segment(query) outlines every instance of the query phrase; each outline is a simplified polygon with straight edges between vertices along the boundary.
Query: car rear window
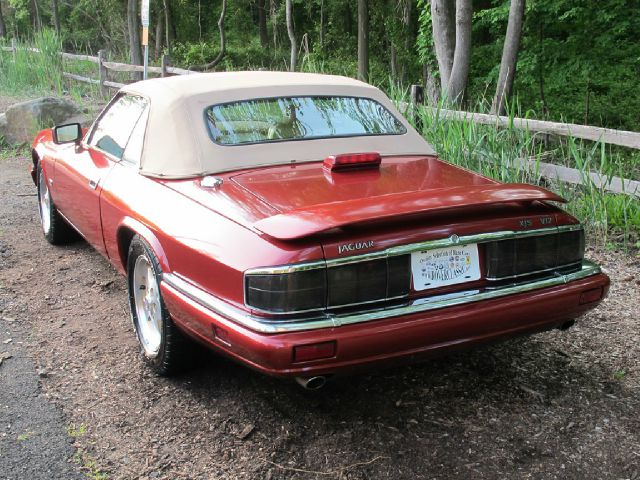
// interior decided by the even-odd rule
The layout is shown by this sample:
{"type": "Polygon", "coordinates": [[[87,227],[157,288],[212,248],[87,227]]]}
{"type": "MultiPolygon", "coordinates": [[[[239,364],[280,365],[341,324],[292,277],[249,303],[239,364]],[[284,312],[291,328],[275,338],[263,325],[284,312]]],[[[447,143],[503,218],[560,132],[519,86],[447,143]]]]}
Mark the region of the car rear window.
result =
{"type": "Polygon", "coordinates": [[[223,145],[237,145],[257,143],[338,137],[382,135],[397,135],[407,133],[404,125],[379,103],[369,98],[321,96],[311,97],[285,97],[249,100],[210,106],[206,110],[206,120],[210,135],[214,142],[223,145]]]}

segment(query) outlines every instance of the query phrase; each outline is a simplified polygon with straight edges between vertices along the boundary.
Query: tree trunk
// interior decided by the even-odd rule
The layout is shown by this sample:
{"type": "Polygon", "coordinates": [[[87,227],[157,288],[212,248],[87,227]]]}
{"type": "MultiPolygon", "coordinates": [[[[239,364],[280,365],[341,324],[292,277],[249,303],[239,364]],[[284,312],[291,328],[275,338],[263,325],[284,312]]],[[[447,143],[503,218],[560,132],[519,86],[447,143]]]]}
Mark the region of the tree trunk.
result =
{"type": "Polygon", "coordinates": [[[258,12],[258,22],[260,39],[261,45],[264,49],[268,48],[269,42],[266,17],[265,0],[258,0],[257,4],[258,12]]]}
{"type": "Polygon", "coordinates": [[[369,76],[369,13],[367,0],[358,0],[358,78],[364,82],[368,82],[369,76]]]}
{"type": "Polygon", "coordinates": [[[472,0],[456,0],[456,39],[453,64],[447,88],[447,97],[450,101],[461,104],[467,83],[471,57],[472,14],[473,14],[472,0]]]}
{"type": "Polygon", "coordinates": [[[320,22],[319,37],[320,49],[324,51],[325,32],[326,30],[324,14],[324,0],[321,0],[320,5],[320,22]]]}
{"type": "Polygon", "coordinates": [[[391,43],[390,48],[390,60],[391,78],[395,81],[397,81],[398,72],[397,71],[397,51],[393,43],[391,43]]]}
{"type": "Polygon", "coordinates": [[[0,38],[6,38],[7,33],[6,30],[6,26],[2,10],[2,3],[0,0],[0,38]]]}
{"type": "Polygon", "coordinates": [[[159,5],[157,12],[156,22],[155,29],[155,42],[154,55],[157,60],[162,54],[162,45],[163,29],[164,31],[163,24],[163,10],[159,5]]]}
{"type": "Polygon", "coordinates": [[[269,0],[269,12],[271,20],[272,26],[273,46],[274,50],[277,50],[278,43],[277,30],[277,5],[276,0],[269,0]]]}
{"type": "Polygon", "coordinates": [[[350,2],[345,4],[344,8],[345,14],[345,31],[349,36],[353,35],[353,18],[352,3],[350,2]]]}
{"type": "Polygon", "coordinates": [[[33,27],[33,32],[37,31],[42,30],[41,18],[38,4],[38,0],[31,0],[29,11],[31,23],[33,27]]]}
{"type": "Polygon", "coordinates": [[[167,48],[167,51],[170,56],[171,50],[172,41],[171,43],[172,35],[172,29],[171,12],[169,2],[169,0],[163,0],[164,12],[164,17],[165,39],[165,44],[167,48]]]}
{"type": "Polygon", "coordinates": [[[548,110],[546,104],[544,81],[544,39],[543,24],[540,22],[538,26],[538,36],[539,50],[537,56],[537,69],[538,81],[539,87],[540,99],[542,106],[542,114],[544,119],[548,114],[548,110]]]}
{"type": "Polygon", "coordinates": [[[225,28],[224,23],[226,14],[227,4],[227,0],[223,0],[221,13],[217,23],[219,31],[220,37],[220,50],[218,54],[215,59],[208,63],[203,65],[191,66],[190,69],[197,70],[209,70],[214,68],[221,62],[224,57],[226,53],[226,43],[225,28]]]}
{"type": "Polygon", "coordinates": [[[291,47],[290,67],[290,71],[295,71],[297,66],[297,62],[298,48],[297,41],[295,35],[293,16],[293,11],[292,0],[286,0],[286,18],[287,30],[290,41],[291,47]]]}
{"type": "Polygon", "coordinates": [[[423,80],[425,87],[425,91],[428,105],[434,106],[438,105],[440,97],[440,87],[438,83],[438,79],[433,74],[429,65],[425,63],[423,66],[423,80]]]}
{"type": "Polygon", "coordinates": [[[431,0],[431,7],[433,37],[440,75],[441,88],[445,89],[448,85],[453,64],[455,45],[455,7],[454,0],[431,0]]]}
{"type": "Polygon", "coordinates": [[[506,102],[511,98],[516,71],[517,61],[521,37],[524,13],[525,9],[525,0],[511,0],[508,23],[503,50],[499,76],[496,91],[492,105],[492,112],[496,114],[500,115],[505,114],[506,102]]]}
{"type": "MultiPolygon", "coordinates": [[[[138,0],[128,0],[127,9],[127,21],[129,37],[130,57],[131,63],[135,65],[142,65],[142,57],[140,41],[140,31],[138,19],[138,0]]],[[[141,78],[139,72],[137,72],[136,77],[141,78]]]]}
{"type": "Polygon", "coordinates": [[[56,33],[58,37],[59,38],[60,38],[61,32],[59,12],[58,4],[58,0],[52,0],[51,4],[52,12],[52,22],[56,33]]]}
{"type": "MultiPolygon", "coordinates": [[[[411,52],[412,48],[416,43],[416,29],[417,25],[412,22],[414,18],[414,11],[413,6],[415,2],[411,0],[403,0],[398,3],[402,9],[402,13],[401,18],[404,30],[405,40],[404,45],[405,52],[411,52]]],[[[406,62],[401,62],[399,74],[400,76],[400,83],[405,84],[407,72],[406,62]]]]}

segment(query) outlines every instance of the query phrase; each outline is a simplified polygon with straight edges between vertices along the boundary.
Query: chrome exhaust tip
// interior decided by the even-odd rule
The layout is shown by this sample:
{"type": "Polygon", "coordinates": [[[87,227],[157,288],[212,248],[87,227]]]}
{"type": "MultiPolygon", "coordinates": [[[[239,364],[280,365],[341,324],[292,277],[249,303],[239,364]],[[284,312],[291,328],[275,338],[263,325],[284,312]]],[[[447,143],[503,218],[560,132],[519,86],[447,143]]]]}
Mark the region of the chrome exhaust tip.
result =
{"type": "Polygon", "coordinates": [[[323,376],[315,376],[311,377],[295,377],[296,382],[304,388],[308,390],[318,390],[322,388],[326,383],[327,379],[323,376]]]}

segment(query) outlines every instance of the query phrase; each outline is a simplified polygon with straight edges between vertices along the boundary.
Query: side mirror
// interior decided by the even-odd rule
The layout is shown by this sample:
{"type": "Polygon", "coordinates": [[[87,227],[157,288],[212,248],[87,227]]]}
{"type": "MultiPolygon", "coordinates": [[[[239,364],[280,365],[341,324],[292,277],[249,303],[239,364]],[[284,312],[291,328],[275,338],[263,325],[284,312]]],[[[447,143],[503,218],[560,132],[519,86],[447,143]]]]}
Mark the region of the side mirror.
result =
{"type": "Polygon", "coordinates": [[[58,144],[77,143],[81,140],[82,136],[82,126],[78,123],[73,123],[54,127],[53,132],[53,137],[54,143],[58,144]]]}

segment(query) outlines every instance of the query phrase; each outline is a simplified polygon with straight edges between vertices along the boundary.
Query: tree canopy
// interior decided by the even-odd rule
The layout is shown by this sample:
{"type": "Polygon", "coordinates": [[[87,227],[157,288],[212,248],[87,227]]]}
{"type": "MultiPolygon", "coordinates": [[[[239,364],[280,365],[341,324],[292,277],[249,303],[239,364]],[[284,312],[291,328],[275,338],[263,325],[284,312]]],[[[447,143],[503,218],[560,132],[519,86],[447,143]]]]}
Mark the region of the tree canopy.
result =
{"type": "MultiPolygon", "coordinates": [[[[168,53],[174,66],[209,66],[218,70],[257,68],[289,70],[293,58],[298,69],[365,77],[372,83],[389,88],[415,83],[440,85],[440,71],[436,57],[431,0],[152,0],[151,51],[153,62],[163,53],[168,53]]],[[[517,73],[513,87],[514,102],[523,113],[532,112],[538,117],[640,131],[640,36],[640,0],[531,0],[525,3],[521,37],[517,45],[517,73]]],[[[43,27],[58,30],[65,51],[94,53],[105,48],[113,59],[137,58],[131,51],[130,38],[138,36],[139,18],[131,25],[126,14],[138,0],[0,0],[0,35],[27,40],[43,27]]],[[[498,82],[505,43],[511,0],[475,0],[473,6],[469,68],[464,99],[472,108],[482,104],[489,110],[498,82]]],[[[447,4],[470,6],[471,0],[446,2],[432,1],[447,4]]],[[[453,84],[458,93],[461,85],[453,84]]]]}

